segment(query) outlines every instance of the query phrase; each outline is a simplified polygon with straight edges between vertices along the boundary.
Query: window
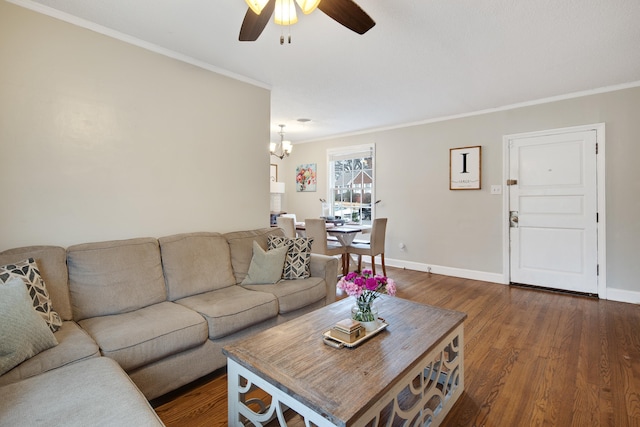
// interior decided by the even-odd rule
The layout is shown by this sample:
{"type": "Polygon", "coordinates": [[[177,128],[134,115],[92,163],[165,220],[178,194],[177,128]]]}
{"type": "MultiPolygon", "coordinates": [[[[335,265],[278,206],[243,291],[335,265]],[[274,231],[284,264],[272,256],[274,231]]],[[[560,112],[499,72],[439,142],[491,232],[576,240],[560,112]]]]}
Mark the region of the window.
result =
{"type": "Polygon", "coordinates": [[[328,151],[328,160],[330,181],[329,186],[329,193],[327,201],[327,206],[332,216],[339,217],[348,221],[368,225],[372,224],[374,201],[374,162],[375,154],[374,145],[366,145],[362,146],[346,147],[328,151]]]}

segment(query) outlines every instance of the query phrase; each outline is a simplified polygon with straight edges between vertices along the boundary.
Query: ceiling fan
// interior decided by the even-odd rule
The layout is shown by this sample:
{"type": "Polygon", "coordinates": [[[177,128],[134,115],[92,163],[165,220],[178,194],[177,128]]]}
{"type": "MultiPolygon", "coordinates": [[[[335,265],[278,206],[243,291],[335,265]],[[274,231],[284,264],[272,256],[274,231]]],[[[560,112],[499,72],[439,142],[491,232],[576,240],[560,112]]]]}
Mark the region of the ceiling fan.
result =
{"type": "MultiPolygon", "coordinates": [[[[275,22],[280,25],[291,25],[297,22],[294,0],[245,0],[249,7],[245,15],[240,31],[239,41],[255,41],[263,31],[272,15],[276,11],[275,22]]],[[[370,16],[351,0],[295,0],[304,14],[309,14],[317,8],[336,21],[347,28],[359,34],[364,34],[376,24],[370,16]]]]}

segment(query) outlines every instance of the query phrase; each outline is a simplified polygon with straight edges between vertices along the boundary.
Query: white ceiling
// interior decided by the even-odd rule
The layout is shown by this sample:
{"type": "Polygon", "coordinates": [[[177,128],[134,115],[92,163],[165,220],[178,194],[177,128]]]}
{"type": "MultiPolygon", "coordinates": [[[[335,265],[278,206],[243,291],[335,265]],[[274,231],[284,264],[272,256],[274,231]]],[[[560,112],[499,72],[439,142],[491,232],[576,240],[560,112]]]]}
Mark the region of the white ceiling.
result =
{"type": "Polygon", "coordinates": [[[15,3],[99,30],[95,24],[120,33],[145,45],[176,53],[272,89],[272,139],[277,140],[278,123],[285,124],[286,139],[299,142],[458,115],[611,86],[634,84],[640,81],[640,0],[355,0],[378,24],[365,35],[358,35],[346,29],[318,10],[300,18],[299,23],[291,27],[292,44],[279,45],[282,28],[271,21],[257,42],[238,42],[238,34],[247,6],[243,0],[9,0],[15,3]],[[313,120],[304,126],[297,121],[300,117],[313,120]]]}

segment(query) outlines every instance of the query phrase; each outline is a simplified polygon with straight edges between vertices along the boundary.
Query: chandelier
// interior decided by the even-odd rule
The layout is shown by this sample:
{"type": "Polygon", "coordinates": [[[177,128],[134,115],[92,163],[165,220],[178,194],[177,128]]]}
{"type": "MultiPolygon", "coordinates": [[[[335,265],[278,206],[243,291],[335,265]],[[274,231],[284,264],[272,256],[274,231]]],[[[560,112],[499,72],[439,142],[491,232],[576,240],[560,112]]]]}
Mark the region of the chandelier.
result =
{"type": "Polygon", "coordinates": [[[285,157],[289,156],[292,150],[292,145],[290,141],[284,141],[284,130],[285,124],[279,124],[280,130],[280,143],[270,142],[270,154],[282,160],[285,157]]]}

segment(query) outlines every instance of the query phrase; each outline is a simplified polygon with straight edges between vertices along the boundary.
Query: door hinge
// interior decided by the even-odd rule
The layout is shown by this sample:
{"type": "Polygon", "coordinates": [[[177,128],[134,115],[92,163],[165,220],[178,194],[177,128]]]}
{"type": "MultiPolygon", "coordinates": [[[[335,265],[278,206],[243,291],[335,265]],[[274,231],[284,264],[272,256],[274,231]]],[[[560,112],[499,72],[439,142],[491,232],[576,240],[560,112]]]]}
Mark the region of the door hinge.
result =
{"type": "Polygon", "coordinates": [[[517,179],[508,179],[506,185],[508,186],[517,185],[518,181],[517,179]]]}
{"type": "Polygon", "coordinates": [[[600,213],[596,212],[596,223],[599,223],[599,214],[600,213]]]}
{"type": "Polygon", "coordinates": [[[597,271],[597,276],[599,276],[599,265],[598,263],[596,267],[597,271]]]}
{"type": "Polygon", "coordinates": [[[596,156],[598,153],[599,145],[596,141],[595,148],[595,152],[596,156]]]}

